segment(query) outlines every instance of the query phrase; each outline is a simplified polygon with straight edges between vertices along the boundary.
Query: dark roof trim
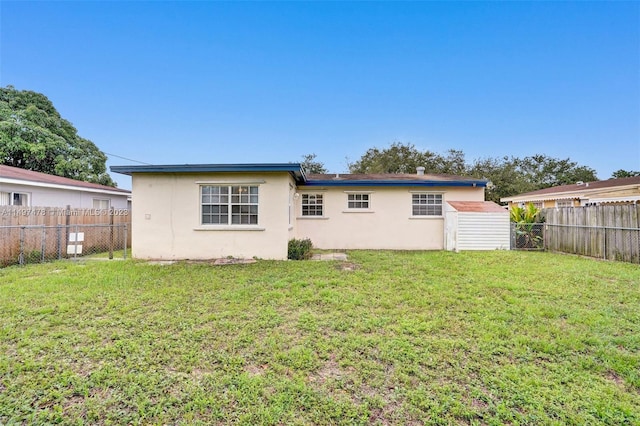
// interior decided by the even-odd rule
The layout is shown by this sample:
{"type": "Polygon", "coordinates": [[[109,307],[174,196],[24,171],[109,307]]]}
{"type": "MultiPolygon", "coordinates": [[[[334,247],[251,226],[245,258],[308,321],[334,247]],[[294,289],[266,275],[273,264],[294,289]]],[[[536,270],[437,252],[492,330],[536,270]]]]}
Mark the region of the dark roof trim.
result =
{"type": "Polygon", "coordinates": [[[191,173],[214,172],[287,172],[291,173],[295,180],[300,183],[305,182],[306,178],[300,163],[265,163],[261,164],[194,164],[172,165],[153,165],[119,166],[111,166],[110,171],[123,174],[130,176],[135,173],[191,173]]]}
{"type": "Polygon", "coordinates": [[[359,187],[486,187],[488,181],[479,179],[466,179],[462,178],[449,180],[435,179],[405,179],[401,180],[389,178],[353,179],[313,179],[306,176],[300,163],[265,163],[261,164],[194,164],[172,165],[144,165],[122,166],[111,166],[110,171],[131,176],[136,173],[197,173],[220,172],[288,172],[293,176],[297,184],[308,186],[359,187]]]}
{"type": "Polygon", "coordinates": [[[451,181],[439,180],[367,180],[308,180],[303,184],[306,186],[323,186],[346,187],[417,187],[486,187],[488,181],[480,180],[453,180],[451,181]]]}

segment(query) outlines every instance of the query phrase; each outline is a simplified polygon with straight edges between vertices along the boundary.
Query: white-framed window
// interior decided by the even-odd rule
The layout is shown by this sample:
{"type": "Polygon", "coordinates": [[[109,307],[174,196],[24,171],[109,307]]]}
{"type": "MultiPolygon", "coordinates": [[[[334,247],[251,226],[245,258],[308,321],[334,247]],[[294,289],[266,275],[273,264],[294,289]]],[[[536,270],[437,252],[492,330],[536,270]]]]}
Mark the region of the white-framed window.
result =
{"type": "Polygon", "coordinates": [[[109,210],[110,208],[110,200],[108,199],[95,199],[94,197],[92,204],[93,209],[100,210],[109,210]]]}
{"type": "Polygon", "coordinates": [[[556,200],[556,207],[560,208],[561,207],[574,207],[573,200],[556,200]]]}
{"type": "Polygon", "coordinates": [[[250,185],[202,185],[200,198],[201,208],[201,225],[253,225],[258,224],[258,186],[250,185]]]}
{"type": "Polygon", "coordinates": [[[29,204],[29,198],[28,194],[24,193],[18,193],[14,192],[13,195],[13,205],[18,206],[28,206],[29,204]]]}
{"type": "Polygon", "coordinates": [[[442,194],[434,193],[412,193],[412,216],[442,216],[443,196],[442,194]]]}
{"type": "Polygon", "coordinates": [[[10,192],[0,192],[0,205],[26,206],[30,206],[30,198],[28,193],[10,192]]]}
{"type": "Polygon", "coordinates": [[[302,194],[301,198],[302,216],[323,216],[323,194],[302,194]]]}
{"type": "Polygon", "coordinates": [[[370,193],[347,193],[347,205],[348,209],[370,209],[370,193]]]}

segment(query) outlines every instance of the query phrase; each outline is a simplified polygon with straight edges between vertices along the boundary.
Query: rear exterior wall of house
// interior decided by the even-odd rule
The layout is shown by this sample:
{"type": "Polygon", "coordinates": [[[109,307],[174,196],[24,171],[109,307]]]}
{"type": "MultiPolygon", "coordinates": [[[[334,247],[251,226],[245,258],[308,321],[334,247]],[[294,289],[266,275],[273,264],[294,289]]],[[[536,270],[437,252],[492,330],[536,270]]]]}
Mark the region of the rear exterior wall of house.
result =
{"type": "Polygon", "coordinates": [[[142,259],[208,259],[230,257],[244,258],[287,259],[287,242],[293,236],[294,222],[292,205],[295,191],[294,181],[288,173],[133,173],[132,238],[132,250],[134,257],[142,259]]]}
{"type": "Polygon", "coordinates": [[[484,201],[484,187],[329,187],[299,186],[297,190],[295,209],[296,222],[295,231],[296,238],[310,238],[316,248],[325,249],[382,249],[405,250],[440,250],[444,248],[444,204],[448,201],[484,201]],[[419,200],[427,200],[426,208],[414,209],[419,200]],[[322,207],[317,207],[320,199],[322,207]]]}

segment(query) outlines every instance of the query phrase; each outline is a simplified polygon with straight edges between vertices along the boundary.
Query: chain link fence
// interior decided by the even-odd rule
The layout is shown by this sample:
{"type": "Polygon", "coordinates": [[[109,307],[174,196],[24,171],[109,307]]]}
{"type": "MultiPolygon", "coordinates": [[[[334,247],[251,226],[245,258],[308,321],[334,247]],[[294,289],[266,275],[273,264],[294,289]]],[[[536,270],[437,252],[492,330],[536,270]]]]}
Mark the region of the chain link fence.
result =
{"type": "Polygon", "coordinates": [[[574,254],[609,260],[620,261],[640,264],[640,228],[605,226],[593,226],[545,223],[527,224],[511,223],[511,250],[544,250],[574,254]]]}
{"type": "Polygon", "coordinates": [[[41,225],[7,226],[0,226],[0,267],[18,264],[22,265],[62,259],[94,258],[99,259],[127,258],[131,243],[130,224],[118,224],[64,225],[47,226],[41,225]]]}
{"type": "Polygon", "coordinates": [[[511,250],[545,250],[545,225],[541,223],[515,223],[511,222],[511,250]]]}

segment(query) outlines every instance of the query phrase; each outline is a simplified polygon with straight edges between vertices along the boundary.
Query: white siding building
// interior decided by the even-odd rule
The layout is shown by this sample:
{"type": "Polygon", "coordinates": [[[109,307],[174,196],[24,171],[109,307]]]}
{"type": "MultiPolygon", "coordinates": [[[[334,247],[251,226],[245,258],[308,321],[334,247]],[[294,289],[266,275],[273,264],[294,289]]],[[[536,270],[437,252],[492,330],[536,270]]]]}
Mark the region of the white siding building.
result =
{"type": "Polygon", "coordinates": [[[492,250],[501,249],[508,250],[510,246],[510,218],[508,210],[492,202],[478,202],[448,201],[445,210],[445,221],[446,225],[445,236],[445,248],[450,251],[471,250],[492,250]]]}
{"type": "Polygon", "coordinates": [[[4,165],[0,165],[0,206],[50,207],[63,208],[69,206],[73,208],[100,209],[129,209],[131,192],[127,190],[60,177],[4,165]]]}

